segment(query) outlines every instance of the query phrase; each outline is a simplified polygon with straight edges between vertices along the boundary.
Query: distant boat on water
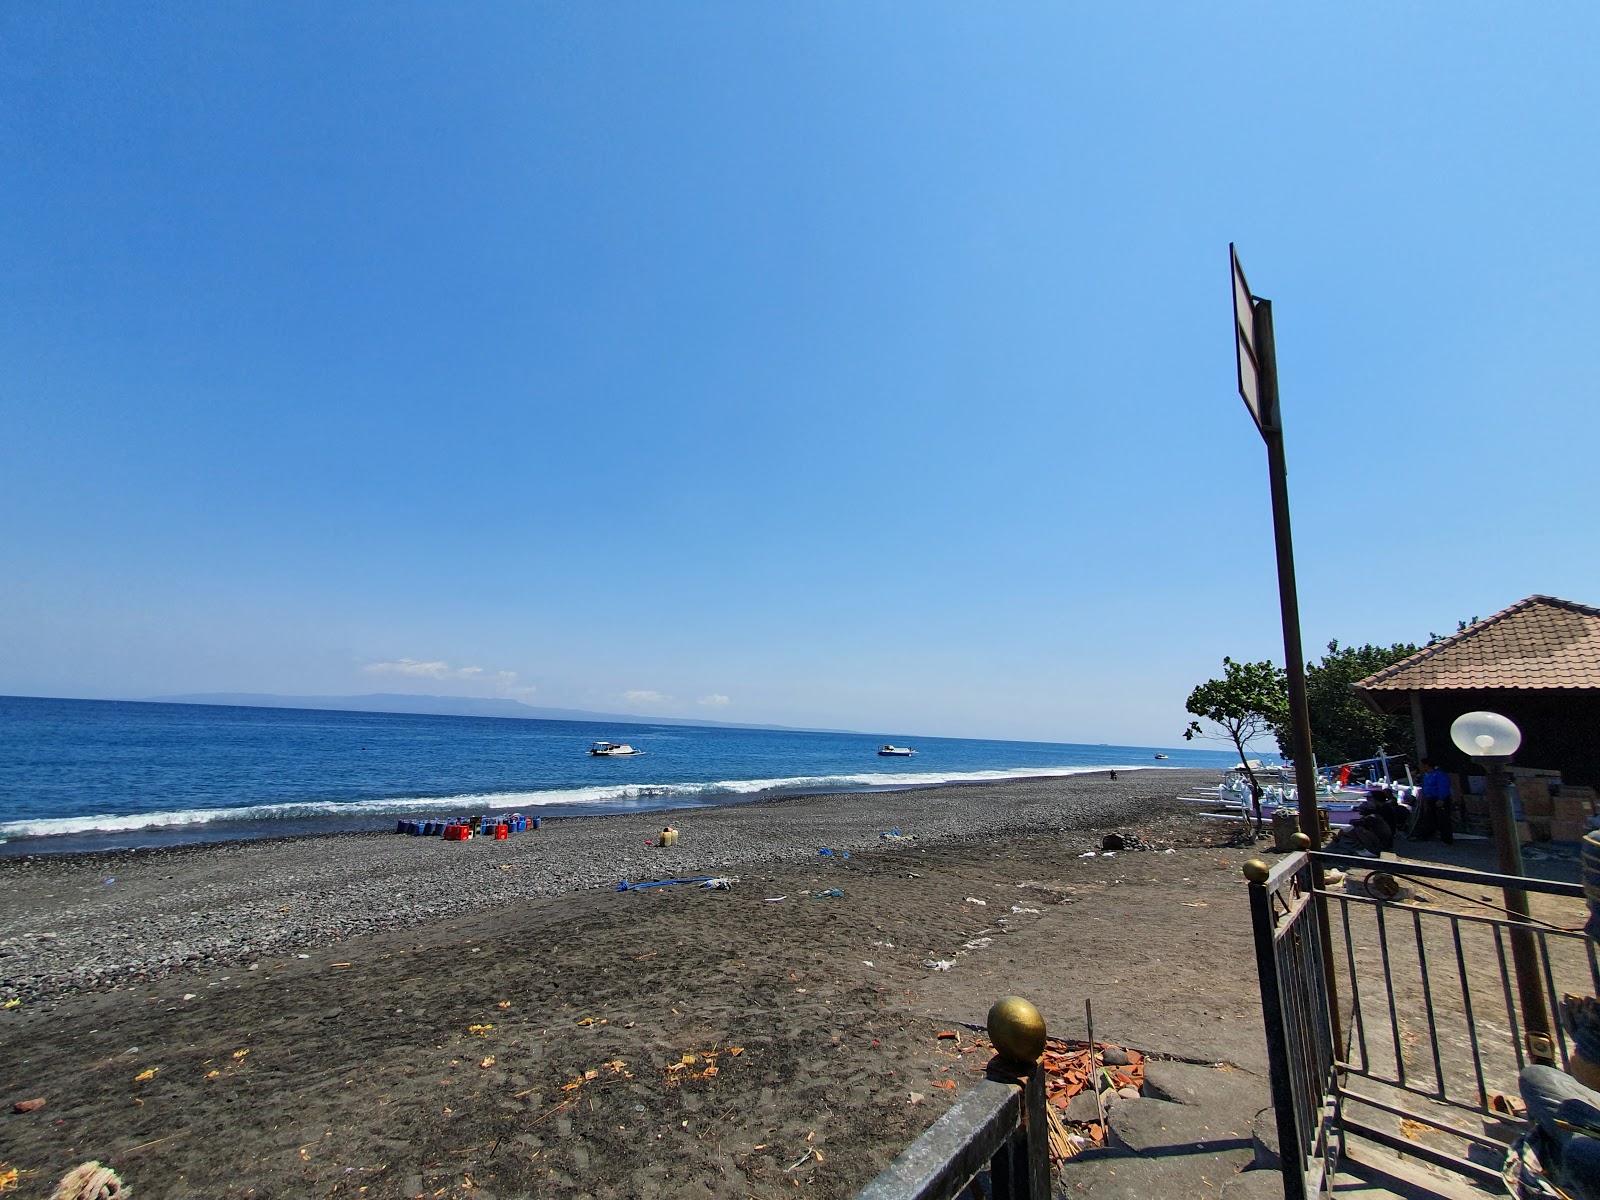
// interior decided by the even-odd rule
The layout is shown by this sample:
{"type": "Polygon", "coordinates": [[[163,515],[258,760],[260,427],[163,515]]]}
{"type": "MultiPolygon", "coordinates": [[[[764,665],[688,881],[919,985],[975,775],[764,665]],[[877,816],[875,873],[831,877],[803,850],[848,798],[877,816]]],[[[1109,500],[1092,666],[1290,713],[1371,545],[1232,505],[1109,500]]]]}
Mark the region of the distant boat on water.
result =
{"type": "Polygon", "coordinates": [[[880,756],[887,756],[908,757],[917,753],[914,749],[907,747],[898,747],[887,744],[878,749],[877,754],[880,756]]]}
{"type": "Polygon", "coordinates": [[[593,756],[628,756],[644,753],[626,744],[607,741],[595,741],[591,746],[588,753],[593,756]]]}
{"type": "Polygon", "coordinates": [[[1167,754],[1158,752],[1153,756],[1157,760],[1164,760],[1168,758],[1167,754]]]}

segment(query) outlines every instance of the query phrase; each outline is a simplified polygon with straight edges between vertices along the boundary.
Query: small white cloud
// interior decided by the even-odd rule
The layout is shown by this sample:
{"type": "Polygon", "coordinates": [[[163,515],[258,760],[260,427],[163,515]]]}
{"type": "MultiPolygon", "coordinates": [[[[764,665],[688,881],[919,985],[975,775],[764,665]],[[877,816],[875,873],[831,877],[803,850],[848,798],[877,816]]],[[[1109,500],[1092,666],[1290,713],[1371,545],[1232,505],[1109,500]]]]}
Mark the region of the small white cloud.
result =
{"type": "Polygon", "coordinates": [[[409,658],[401,658],[397,660],[367,663],[363,668],[366,673],[378,675],[394,675],[411,678],[439,680],[458,680],[472,683],[491,684],[500,695],[523,696],[533,694],[537,689],[531,685],[519,685],[517,671],[501,670],[491,673],[481,666],[468,666],[453,668],[445,661],[422,661],[409,658]]]}
{"type": "Polygon", "coordinates": [[[638,704],[655,705],[671,703],[672,697],[654,690],[640,689],[625,691],[622,695],[623,700],[631,704],[638,704]]]}
{"type": "Polygon", "coordinates": [[[441,661],[422,662],[408,658],[403,658],[395,661],[369,663],[363,668],[366,672],[376,674],[392,674],[412,677],[442,679],[449,674],[448,664],[441,661]]]}
{"type": "Polygon", "coordinates": [[[722,707],[727,706],[730,702],[730,698],[724,694],[713,693],[698,699],[697,703],[702,706],[713,707],[722,707]]]}

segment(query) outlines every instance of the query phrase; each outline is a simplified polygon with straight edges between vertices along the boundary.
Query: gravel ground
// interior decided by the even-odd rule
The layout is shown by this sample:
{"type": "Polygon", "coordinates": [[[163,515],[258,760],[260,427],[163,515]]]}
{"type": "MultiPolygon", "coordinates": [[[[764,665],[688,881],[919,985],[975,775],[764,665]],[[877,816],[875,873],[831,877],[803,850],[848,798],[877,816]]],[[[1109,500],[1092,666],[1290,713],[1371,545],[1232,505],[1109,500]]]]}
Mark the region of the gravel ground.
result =
{"type": "Polygon", "coordinates": [[[1122,773],[1116,782],[1101,774],[876,793],[794,797],[708,809],[564,819],[504,842],[479,838],[463,844],[388,834],[356,834],[0,861],[0,998],[36,999],[123,987],[178,971],[254,962],[263,955],[305,951],[363,934],[408,928],[445,918],[500,908],[522,899],[617,887],[617,883],[702,874],[736,874],[764,863],[804,862],[824,847],[840,852],[882,846],[881,834],[894,828],[926,847],[1083,828],[1112,827],[1169,804],[1181,790],[1215,781],[1212,771],[1150,770],[1122,773]],[[648,844],[667,820],[682,832],[680,846],[660,850],[648,844]]]}

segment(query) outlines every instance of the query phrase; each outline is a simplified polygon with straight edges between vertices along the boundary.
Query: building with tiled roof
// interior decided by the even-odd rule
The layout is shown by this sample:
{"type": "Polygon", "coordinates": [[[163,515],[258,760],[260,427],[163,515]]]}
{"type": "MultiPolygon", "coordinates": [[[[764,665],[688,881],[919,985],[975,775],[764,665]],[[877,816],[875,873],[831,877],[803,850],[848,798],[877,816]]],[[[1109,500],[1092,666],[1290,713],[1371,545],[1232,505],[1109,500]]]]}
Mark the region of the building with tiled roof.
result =
{"type": "Polygon", "coordinates": [[[1535,594],[1351,686],[1377,711],[1413,715],[1419,754],[1457,770],[1468,765],[1450,741],[1449,726],[1461,713],[1477,710],[1496,711],[1516,721],[1524,736],[1516,761],[1529,766],[1560,769],[1569,783],[1600,784],[1600,608],[1535,594]]]}

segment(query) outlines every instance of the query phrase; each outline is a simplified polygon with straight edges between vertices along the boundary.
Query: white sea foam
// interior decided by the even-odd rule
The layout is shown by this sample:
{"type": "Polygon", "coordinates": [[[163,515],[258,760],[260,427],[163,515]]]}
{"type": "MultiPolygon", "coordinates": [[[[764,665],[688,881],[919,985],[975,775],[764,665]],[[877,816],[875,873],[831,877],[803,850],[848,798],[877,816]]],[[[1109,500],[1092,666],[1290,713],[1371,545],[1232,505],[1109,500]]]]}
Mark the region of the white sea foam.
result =
{"type": "Polygon", "coordinates": [[[813,790],[846,791],[1002,781],[1021,778],[1060,777],[1111,770],[1159,769],[1140,764],[954,772],[881,772],[683,783],[600,786],[528,792],[472,793],[438,797],[409,798],[401,797],[359,801],[316,801],[219,808],[31,819],[0,823],[0,838],[48,837],[90,833],[112,833],[224,823],[347,817],[376,817],[435,812],[444,813],[495,812],[554,806],[593,806],[649,800],[670,808],[673,801],[713,801],[717,798],[813,790]]]}

